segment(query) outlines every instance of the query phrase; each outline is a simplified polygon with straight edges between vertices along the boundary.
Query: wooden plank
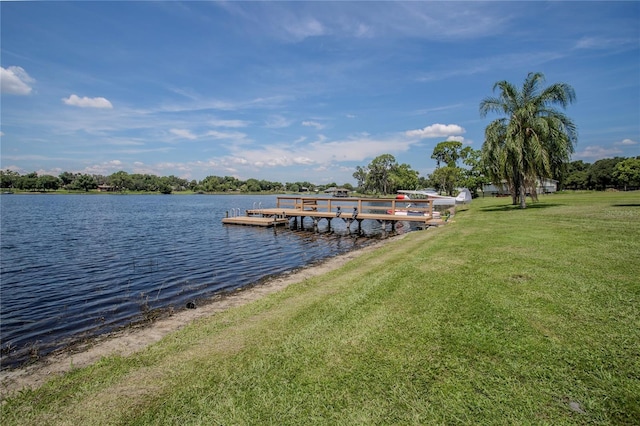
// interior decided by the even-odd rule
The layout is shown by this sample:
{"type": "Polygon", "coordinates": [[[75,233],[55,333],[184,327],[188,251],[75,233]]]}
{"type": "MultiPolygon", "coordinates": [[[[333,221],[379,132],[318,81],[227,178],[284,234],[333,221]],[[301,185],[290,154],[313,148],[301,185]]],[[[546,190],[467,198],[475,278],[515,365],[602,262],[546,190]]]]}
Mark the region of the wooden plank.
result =
{"type": "Polygon", "coordinates": [[[231,224],[253,226],[269,227],[279,225],[283,225],[288,223],[288,219],[284,218],[280,218],[274,219],[273,217],[259,216],[239,216],[235,217],[223,218],[222,221],[223,224],[231,224]]]}

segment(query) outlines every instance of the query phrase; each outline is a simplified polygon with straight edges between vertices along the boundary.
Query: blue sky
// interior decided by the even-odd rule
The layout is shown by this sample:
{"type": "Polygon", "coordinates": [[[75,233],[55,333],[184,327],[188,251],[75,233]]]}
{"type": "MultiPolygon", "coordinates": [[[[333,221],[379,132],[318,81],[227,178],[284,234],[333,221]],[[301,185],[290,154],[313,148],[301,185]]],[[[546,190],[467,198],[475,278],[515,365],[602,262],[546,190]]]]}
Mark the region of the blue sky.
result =
{"type": "Polygon", "coordinates": [[[578,100],[565,111],[578,125],[579,141],[573,159],[591,163],[601,158],[640,155],[640,2],[392,2],[1,2],[1,169],[54,174],[66,171],[109,175],[117,171],[170,175],[199,180],[209,175],[264,179],[278,182],[356,183],[352,176],[356,166],[365,166],[378,155],[389,154],[426,176],[436,167],[430,153],[438,142],[453,139],[479,150],[486,125],[497,116],[479,117],[479,102],[491,94],[494,83],[503,79],[520,86],[528,72],[544,72],[548,84],[564,82],[574,87],[578,100]]]}

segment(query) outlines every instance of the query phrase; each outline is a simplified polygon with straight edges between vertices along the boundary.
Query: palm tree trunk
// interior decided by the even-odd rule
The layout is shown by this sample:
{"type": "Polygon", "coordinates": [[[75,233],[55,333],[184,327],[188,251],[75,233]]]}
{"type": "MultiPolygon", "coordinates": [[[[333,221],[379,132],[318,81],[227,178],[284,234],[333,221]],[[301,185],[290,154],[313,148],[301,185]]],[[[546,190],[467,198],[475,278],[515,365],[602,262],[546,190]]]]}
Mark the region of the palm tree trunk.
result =
{"type": "Polygon", "coordinates": [[[526,207],[526,189],[524,184],[522,180],[520,183],[520,207],[521,209],[525,209],[526,207]]]}

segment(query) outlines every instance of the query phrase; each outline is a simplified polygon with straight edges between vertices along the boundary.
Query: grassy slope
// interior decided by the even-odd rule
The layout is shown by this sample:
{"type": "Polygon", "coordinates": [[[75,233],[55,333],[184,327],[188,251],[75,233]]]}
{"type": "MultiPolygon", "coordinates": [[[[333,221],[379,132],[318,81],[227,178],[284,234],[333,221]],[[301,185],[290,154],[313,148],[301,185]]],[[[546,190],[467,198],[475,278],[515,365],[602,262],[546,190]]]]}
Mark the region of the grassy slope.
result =
{"type": "Polygon", "coordinates": [[[640,193],[587,193],[545,196],[540,203],[523,211],[510,207],[508,199],[479,199],[445,228],[410,234],[329,274],[303,282],[257,302],[196,323],[132,358],[109,358],[88,369],[78,370],[35,391],[25,391],[2,406],[3,424],[432,424],[436,423],[527,424],[634,424],[640,420],[640,193]]]}

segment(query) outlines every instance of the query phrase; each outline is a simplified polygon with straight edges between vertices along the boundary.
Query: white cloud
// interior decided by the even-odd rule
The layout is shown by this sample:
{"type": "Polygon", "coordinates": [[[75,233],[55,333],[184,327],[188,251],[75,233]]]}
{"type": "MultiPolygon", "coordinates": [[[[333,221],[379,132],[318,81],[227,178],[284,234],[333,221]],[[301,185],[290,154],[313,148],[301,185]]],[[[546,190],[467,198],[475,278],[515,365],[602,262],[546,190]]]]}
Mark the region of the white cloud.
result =
{"type": "Polygon", "coordinates": [[[176,128],[168,130],[173,134],[181,138],[190,139],[188,140],[193,140],[197,139],[197,136],[187,129],[174,129],[176,128]]]}
{"type": "Polygon", "coordinates": [[[93,98],[85,97],[80,98],[79,96],[73,94],[66,98],[62,98],[63,102],[67,105],[75,106],[83,108],[91,108],[112,109],[113,107],[110,101],[103,97],[97,97],[93,98]]]}
{"type": "Polygon", "coordinates": [[[137,140],[134,138],[107,138],[104,140],[105,144],[106,144],[114,146],[142,146],[146,143],[142,140],[137,140]]]}
{"type": "Polygon", "coordinates": [[[252,149],[235,148],[231,157],[226,158],[225,162],[261,168],[266,167],[305,165],[325,165],[348,161],[355,161],[362,162],[369,158],[373,158],[382,154],[405,152],[416,142],[401,137],[393,137],[386,139],[379,139],[371,138],[367,135],[362,135],[344,140],[327,141],[327,137],[320,134],[317,140],[308,144],[296,145],[267,146],[263,148],[252,149]]]}
{"type": "Polygon", "coordinates": [[[612,49],[620,47],[624,47],[626,45],[635,45],[637,42],[637,40],[631,39],[617,38],[595,37],[583,37],[576,43],[575,48],[578,49],[612,49]]]}
{"type": "Polygon", "coordinates": [[[274,116],[272,116],[267,119],[265,123],[265,127],[270,128],[283,128],[288,127],[292,124],[292,120],[286,119],[285,117],[278,115],[274,116]]]}
{"type": "Polygon", "coordinates": [[[354,34],[355,36],[359,38],[370,38],[374,36],[374,31],[372,27],[361,23],[360,23],[355,27],[354,34]]]}
{"type": "Polygon", "coordinates": [[[293,141],[293,143],[294,145],[299,144],[305,141],[307,138],[306,136],[302,136],[297,139],[293,141]]]}
{"type": "Polygon", "coordinates": [[[410,130],[405,132],[406,136],[411,137],[417,137],[421,139],[427,138],[444,137],[459,135],[465,133],[465,129],[458,125],[451,124],[446,125],[437,123],[426,127],[422,128],[424,129],[410,130]]]}
{"type": "Polygon", "coordinates": [[[4,132],[0,131],[0,137],[4,136],[4,132]]]}
{"type": "Polygon", "coordinates": [[[216,5],[250,23],[247,27],[259,34],[264,34],[297,42],[313,36],[325,36],[366,38],[383,37],[387,39],[401,37],[436,39],[460,39],[477,38],[500,33],[506,30],[512,17],[504,12],[503,8],[484,4],[477,6],[471,2],[462,9],[434,2],[368,2],[365,8],[351,2],[306,2],[304,7],[291,8],[274,2],[258,6],[248,6],[242,2],[220,2],[216,5]]]}
{"type": "Polygon", "coordinates": [[[320,130],[324,128],[325,127],[323,124],[313,121],[303,121],[301,124],[304,126],[309,127],[313,127],[317,130],[320,130]]]}
{"type": "Polygon", "coordinates": [[[230,139],[238,141],[238,140],[242,140],[246,138],[246,134],[239,132],[223,132],[212,130],[206,133],[206,135],[216,139],[230,139]]]}
{"type": "Polygon", "coordinates": [[[113,161],[103,162],[98,164],[94,164],[86,167],[78,172],[82,173],[91,174],[105,175],[109,175],[118,171],[127,169],[129,168],[119,160],[111,160],[113,161]]]}
{"type": "Polygon", "coordinates": [[[622,141],[614,143],[614,145],[617,145],[630,146],[638,144],[638,142],[627,138],[628,139],[623,139],[622,141]]]}
{"type": "Polygon", "coordinates": [[[576,43],[575,48],[579,49],[583,49],[602,48],[606,46],[607,42],[606,40],[593,37],[583,37],[576,43]]]}
{"type": "Polygon", "coordinates": [[[238,128],[247,127],[249,124],[249,122],[241,120],[212,120],[208,122],[210,123],[209,124],[215,127],[219,127],[238,128]]]}
{"type": "Polygon", "coordinates": [[[313,18],[310,18],[300,21],[295,17],[292,21],[283,25],[283,29],[298,40],[302,40],[308,37],[319,36],[324,35],[326,32],[325,28],[321,22],[313,18]]]}
{"type": "Polygon", "coordinates": [[[462,136],[450,136],[445,140],[450,141],[454,141],[461,142],[461,143],[465,141],[465,138],[462,136]]]}
{"type": "Polygon", "coordinates": [[[24,69],[18,66],[11,66],[7,68],[0,67],[0,91],[5,94],[22,95],[29,95],[32,90],[31,85],[36,81],[30,77],[24,69]]]}
{"type": "Polygon", "coordinates": [[[614,148],[608,148],[601,146],[587,146],[584,150],[575,153],[574,157],[579,158],[588,158],[599,159],[614,156],[621,153],[620,149],[614,148]]]}

